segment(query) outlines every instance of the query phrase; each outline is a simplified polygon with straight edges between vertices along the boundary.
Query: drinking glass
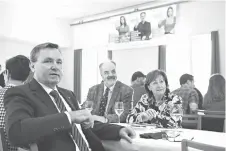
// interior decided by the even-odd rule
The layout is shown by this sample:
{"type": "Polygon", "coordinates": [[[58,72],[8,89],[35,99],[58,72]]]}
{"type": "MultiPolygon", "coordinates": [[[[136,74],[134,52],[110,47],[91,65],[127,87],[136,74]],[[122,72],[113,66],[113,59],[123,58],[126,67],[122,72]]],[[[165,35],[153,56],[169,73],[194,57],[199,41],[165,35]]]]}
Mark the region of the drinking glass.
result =
{"type": "Polygon", "coordinates": [[[177,107],[173,108],[173,109],[170,114],[171,118],[172,116],[176,121],[180,120],[180,123],[178,123],[178,127],[181,128],[182,124],[181,126],[182,122],[183,110],[181,107],[177,107]]]}
{"type": "Polygon", "coordinates": [[[91,101],[85,101],[84,104],[84,108],[91,112],[93,109],[93,102],[91,101]]]}
{"type": "Polygon", "coordinates": [[[119,124],[120,122],[120,117],[124,110],[123,102],[115,102],[115,111],[119,118],[119,124]]]}

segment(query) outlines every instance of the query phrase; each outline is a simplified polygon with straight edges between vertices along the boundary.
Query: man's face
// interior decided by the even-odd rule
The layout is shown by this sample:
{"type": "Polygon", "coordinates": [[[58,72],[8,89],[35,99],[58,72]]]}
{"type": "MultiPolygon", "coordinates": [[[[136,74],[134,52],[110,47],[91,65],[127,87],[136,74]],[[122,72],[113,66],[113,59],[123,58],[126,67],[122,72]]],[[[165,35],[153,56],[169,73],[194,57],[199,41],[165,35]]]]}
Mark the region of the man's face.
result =
{"type": "Polygon", "coordinates": [[[58,49],[52,48],[46,48],[45,50],[41,50],[37,57],[37,61],[34,63],[32,63],[32,70],[34,70],[34,76],[38,82],[39,82],[51,88],[53,88],[61,81],[62,73],[62,55],[58,49]]]}
{"type": "Polygon", "coordinates": [[[104,82],[107,87],[110,87],[114,85],[117,79],[116,68],[114,64],[110,62],[107,62],[103,64],[100,70],[101,75],[104,82]]]}
{"type": "Polygon", "coordinates": [[[145,21],[146,14],[142,13],[140,16],[142,22],[145,21]]]}
{"type": "Polygon", "coordinates": [[[192,81],[188,80],[187,82],[190,88],[195,88],[194,81],[195,80],[192,81]]]}

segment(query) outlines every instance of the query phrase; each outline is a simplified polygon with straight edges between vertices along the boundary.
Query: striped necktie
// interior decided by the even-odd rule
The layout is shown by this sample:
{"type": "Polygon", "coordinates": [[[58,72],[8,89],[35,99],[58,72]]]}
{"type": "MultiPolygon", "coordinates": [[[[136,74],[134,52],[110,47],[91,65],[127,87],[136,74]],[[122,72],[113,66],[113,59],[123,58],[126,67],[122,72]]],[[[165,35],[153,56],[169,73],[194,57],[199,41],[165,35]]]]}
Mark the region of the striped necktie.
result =
{"type": "MultiPolygon", "coordinates": [[[[78,129],[76,124],[73,124],[72,127],[72,135],[77,145],[80,150],[81,151],[89,151],[89,148],[86,143],[84,139],[78,129]]],[[[57,106],[60,111],[60,112],[64,112],[67,111],[65,106],[57,91],[56,90],[52,90],[50,93],[50,94],[54,99],[57,106]]]]}

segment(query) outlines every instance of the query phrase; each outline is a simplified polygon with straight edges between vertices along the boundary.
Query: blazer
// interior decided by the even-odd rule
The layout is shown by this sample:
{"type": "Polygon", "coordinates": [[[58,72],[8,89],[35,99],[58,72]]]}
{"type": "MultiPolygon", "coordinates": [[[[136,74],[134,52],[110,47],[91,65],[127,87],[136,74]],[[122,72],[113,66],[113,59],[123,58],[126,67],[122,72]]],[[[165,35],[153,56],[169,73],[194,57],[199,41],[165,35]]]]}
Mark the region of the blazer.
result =
{"type": "MultiPolygon", "coordinates": [[[[76,149],[73,141],[69,135],[72,127],[65,113],[58,113],[57,109],[49,96],[39,83],[34,79],[31,82],[21,86],[14,87],[5,92],[4,102],[6,109],[6,114],[5,118],[7,134],[11,143],[16,146],[21,147],[28,147],[29,144],[36,143],[38,147],[39,151],[75,151],[76,149]]],[[[119,140],[119,131],[121,127],[116,125],[105,124],[96,122],[93,127],[95,128],[83,130],[86,138],[92,150],[93,151],[105,151],[100,140],[119,140]]],[[[58,87],[59,92],[71,108],[73,110],[79,110],[78,103],[75,96],[73,92],[62,88],[58,87]]]]}
{"type": "MultiPolygon", "coordinates": [[[[114,105],[116,101],[120,101],[123,102],[124,106],[124,111],[121,115],[120,118],[120,122],[126,122],[126,118],[127,116],[130,112],[132,108],[132,101],[133,89],[119,81],[117,81],[114,87],[106,112],[107,115],[105,116],[108,120],[109,123],[118,122],[119,119],[118,118],[117,114],[116,114],[114,109],[114,105]]],[[[91,113],[95,115],[99,115],[99,110],[101,98],[104,92],[104,84],[103,82],[90,88],[88,93],[87,100],[88,101],[93,101],[94,103],[93,109],[91,113]]]]}

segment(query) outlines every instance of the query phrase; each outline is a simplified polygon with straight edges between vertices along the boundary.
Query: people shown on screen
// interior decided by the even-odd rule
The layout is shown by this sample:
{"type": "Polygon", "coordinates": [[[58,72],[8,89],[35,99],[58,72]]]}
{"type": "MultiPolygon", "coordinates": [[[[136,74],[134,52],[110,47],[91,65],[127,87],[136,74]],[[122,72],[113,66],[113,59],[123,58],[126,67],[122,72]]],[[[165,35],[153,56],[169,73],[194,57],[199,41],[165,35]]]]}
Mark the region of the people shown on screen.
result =
{"type": "Polygon", "coordinates": [[[147,93],[143,95],[127,118],[127,122],[130,123],[140,123],[144,122],[149,123],[153,123],[157,124],[161,127],[180,127],[182,118],[182,100],[179,96],[170,93],[167,76],[166,76],[165,72],[164,72],[160,70],[156,70],[149,72],[146,77],[145,86],[145,88],[147,93]],[[173,113],[178,113],[176,114],[173,113]]]}
{"type": "Polygon", "coordinates": [[[208,110],[221,111],[225,111],[225,79],[222,75],[218,74],[215,74],[211,76],[209,80],[209,84],[207,92],[204,96],[204,101],[203,108],[208,110]]]}
{"type": "Polygon", "coordinates": [[[159,28],[164,27],[165,33],[166,34],[174,34],[175,32],[176,17],[174,16],[173,11],[173,7],[169,7],[167,10],[167,15],[166,19],[160,21],[158,25],[159,28]]]}
{"type": "Polygon", "coordinates": [[[120,42],[122,42],[129,41],[129,37],[130,35],[129,30],[130,32],[129,27],[127,24],[126,19],[124,16],[121,16],[120,19],[120,26],[116,27],[116,29],[119,33],[119,38],[120,42]]]}
{"type": "Polygon", "coordinates": [[[135,25],[134,30],[135,31],[136,31],[140,32],[139,36],[141,37],[141,40],[148,40],[150,39],[151,31],[151,23],[145,20],[146,16],[146,12],[142,12],[140,15],[141,21],[139,24],[135,25]]]}

